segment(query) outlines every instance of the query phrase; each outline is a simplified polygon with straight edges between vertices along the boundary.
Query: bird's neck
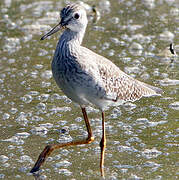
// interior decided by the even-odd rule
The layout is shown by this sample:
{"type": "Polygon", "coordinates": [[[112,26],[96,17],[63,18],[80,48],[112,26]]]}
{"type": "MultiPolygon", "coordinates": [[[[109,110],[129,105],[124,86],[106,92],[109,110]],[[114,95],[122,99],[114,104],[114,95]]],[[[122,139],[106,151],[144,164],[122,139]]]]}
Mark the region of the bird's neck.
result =
{"type": "Polygon", "coordinates": [[[78,53],[80,49],[81,44],[84,36],[85,30],[85,29],[79,32],[75,32],[70,30],[71,29],[66,29],[63,33],[60,38],[57,46],[56,53],[60,53],[59,54],[58,56],[62,57],[62,55],[64,60],[64,57],[69,57],[70,55],[74,55],[78,53]]]}
{"type": "Polygon", "coordinates": [[[74,46],[72,45],[79,46],[80,46],[82,42],[84,36],[85,30],[86,29],[79,31],[81,32],[76,32],[69,30],[71,29],[66,29],[62,35],[61,34],[60,42],[68,43],[69,45],[74,46]]]}

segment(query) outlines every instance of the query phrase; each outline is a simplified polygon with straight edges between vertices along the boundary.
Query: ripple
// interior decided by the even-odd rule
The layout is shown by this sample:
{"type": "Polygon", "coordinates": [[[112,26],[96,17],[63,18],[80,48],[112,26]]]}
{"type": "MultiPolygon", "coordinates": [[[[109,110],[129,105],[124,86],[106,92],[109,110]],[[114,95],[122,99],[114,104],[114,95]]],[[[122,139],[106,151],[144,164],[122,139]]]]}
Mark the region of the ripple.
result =
{"type": "Polygon", "coordinates": [[[179,110],[179,101],[175,101],[177,102],[174,102],[170,104],[169,103],[169,108],[176,110],[179,110]]]}
{"type": "Polygon", "coordinates": [[[68,176],[72,175],[72,172],[66,169],[60,169],[58,170],[59,174],[62,174],[68,176]]]}
{"type": "Polygon", "coordinates": [[[31,129],[31,133],[37,135],[43,135],[47,134],[48,130],[48,129],[42,126],[43,127],[34,127],[31,129]]]}
{"type": "Polygon", "coordinates": [[[63,167],[67,167],[72,165],[72,163],[66,160],[62,160],[64,161],[61,161],[53,165],[55,168],[63,167]]]}
{"type": "Polygon", "coordinates": [[[166,78],[164,79],[159,81],[160,85],[165,86],[172,86],[179,85],[179,80],[175,79],[172,79],[166,78]]]}
{"type": "Polygon", "coordinates": [[[21,48],[20,41],[20,39],[18,38],[10,38],[6,37],[5,40],[3,48],[4,51],[6,51],[11,54],[17,51],[21,48]]]}
{"type": "Polygon", "coordinates": [[[157,150],[156,148],[151,148],[153,149],[145,149],[145,150],[141,152],[142,156],[146,158],[147,159],[157,158],[158,156],[162,154],[162,152],[157,150]]]}
{"type": "Polygon", "coordinates": [[[8,157],[4,155],[0,155],[0,162],[3,163],[7,162],[9,159],[8,157]]]}
{"type": "Polygon", "coordinates": [[[22,132],[20,133],[16,133],[15,137],[16,136],[19,137],[24,138],[24,139],[29,137],[30,135],[30,134],[26,132],[22,132]]]}
{"type": "Polygon", "coordinates": [[[168,31],[165,31],[159,35],[159,39],[165,41],[169,42],[173,42],[173,40],[175,36],[172,32],[168,31]]]}

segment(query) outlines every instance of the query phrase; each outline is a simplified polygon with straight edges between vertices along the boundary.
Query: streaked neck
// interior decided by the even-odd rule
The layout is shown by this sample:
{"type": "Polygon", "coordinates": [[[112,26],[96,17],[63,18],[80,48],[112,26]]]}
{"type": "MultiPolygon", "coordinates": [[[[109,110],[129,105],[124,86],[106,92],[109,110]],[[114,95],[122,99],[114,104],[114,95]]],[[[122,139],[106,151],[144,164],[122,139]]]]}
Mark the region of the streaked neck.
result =
{"type": "Polygon", "coordinates": [[[66,29],[61,36],[58,43],[57,47],[56,52],[58,55],[59,56],[64,59],[65,58],[67,58],[73,55],[74,56],[76,56],[78,53],[80,49],[80,46],[82,42],[84,36],[85,30],[85,29],[79,32],[75,32],[68,29],[66,29]]]}
{"type": "Polygon", "coordinates": [[[76,45],[78,45],[76,44],[81,45],[84,35],[85,31],[85,29],[80,31],[81,32],[76,32],[69,30],[71,29],[66,29],[62,35],[60,39],[60,41],[64,41],[68,42],[72,44],[75,43],[76,45]]]}

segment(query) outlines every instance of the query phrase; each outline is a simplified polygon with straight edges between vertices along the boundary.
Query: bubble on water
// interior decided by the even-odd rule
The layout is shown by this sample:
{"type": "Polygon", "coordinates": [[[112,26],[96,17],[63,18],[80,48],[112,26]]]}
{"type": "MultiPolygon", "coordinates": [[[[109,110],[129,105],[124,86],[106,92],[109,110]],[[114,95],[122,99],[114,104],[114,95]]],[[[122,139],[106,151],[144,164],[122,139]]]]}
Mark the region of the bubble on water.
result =
{"type": "Polygon", "coordinates": [[[169,74],[165,73],[161,73],[161,77],[164,78],[168,78],[169,74]]]}
{"type": "Polygon", "coordinates": [[[179,16],[179,9],[177,8],[171,8],[170,10],[170,14],[173,16],[179,16]]]}
{"type": "Polygon", "coordinates": [[[130,165],[121,164],[119,165],[114,165],[116,168],[121,169],[121,168],[130,169],[134,168],[134,166],[130,165]]]}
{"type": "Polygon", "coordinates": [[[179,101],[175,101],[177,102],[174,102],[170,104],[169,103],[169,108],[176,110],[179,110],[179,101]]]}
{"type": "Polygon", "coordinates": [[[128,139],[128,142],[141,142],[142,140],[140,138],[136,137],[132,137],[128,139]]]}
{"type": "Polygon", "coordinates": [[[159,36],[159,39],[167,42],[173,42],[173,40],[175,36],[172,32],[168,31],[166,31],[162,32],[159,36]]]}
{"type": "Polygon", "coordinates": [[[9,145],[8,148],[8,149],[12,149],[11,150],[16,148],[17,147],[13,145],[9,145]]]}
{"type": "Polygon", "coordinates": [[[66,143],[74,141],[73,140],[73,139],[70,135],[65,133],[66,134],[60,134],[60,138],[56,141],[59,143],[66,143]]]}
{"type": "Polygon", "coordinates": [[[34,98],[30,95],[27,94],[22,97],[20,97],[21,100],[26,103],[30,103],[33,99],[34,98]]]}
{"type": "Polygon", "coordinates": [[[124,146],[120,145],[121,146],[117,146],[117,150],[120,152],[138,152],[138,150],[133,147],[128,146],[124,146]]]}
{"type": "Polygon", "coordinates": [[[38,110],[42,110],[45,111],[47,109],[46,104],[39,102],[41,103],[38,103],[36,107],[38,110]]]}
{"type": "Polygon", "coordinates": [[[62,174],[68,176],[72,175],[72,172],[66,169],[60,169],[58,170],[59,174],[62,174]]]}
{"type": "Polygon", "coordinates": [[[143,166],[146,167],[152,167],[150,168],[158,167],[156,168],[161,167],[161,164],[158,164],[152,161],[146,161],[143,166]]]}
{"type": "Polygon", "coordinates": [[[53,124],[49,123],[45,123],[47,124],[41,124],[39,125],[40,127],[51,128],[53,127],[53,124]]]}
{"type": "Polygon", "coordinates": [[[32,34],[39,34],[39,32],[46,31],[48,31],[51,27],[49,25],[45,25],[41,24],[42,25],[38,24],[31,24],[27,25],[23,25],[25,26],[21,27],[21,30],[28,34],[30,32],[32,34]]]}
{"type": "Polygon", "coordinates": [[[149,123],[149,120],[146,118],[138,118],[135,122],[137,123],[135,124],[142,125],[140,124],[145,124],[149,123]]]}
{"type": "Polygon", "coordinates": [[[20,39],[18,38],[10,38],[6,37],[5,40],[3,48],[4,51],[6,51],[11,54],[17,51],[21,48],[20,43],[20,39]]]}
{"type": "MultiPolygon", "coordinates": [[[[4,80],[2,79],[0,79],[0,84],[3,84],[4,82],[4,80]]],[[[2,94],[1,96],[3,96],[2,94]]]]}
{"type": "Polygon", "coordinates": [[[140,74],[141,70],[142,69],[136,66],[132,67],[127,67],[127,65],[124,69],[124,71],[128,74],[140,74]]]}
{"type": "Polygon", "coordinates": [[[87,106],[86,109],[87,113],[99,113],[99,109],[93,108],[95,107],[87,106]]]}
{"type": "MultiPolygon", "coordinates": [[[[133,32],[137,30],[142,28],[144,26],[142,25],[131,25],[131,24],[127,26],[127,28],[128,30],[133,32]]],[[[135,36],[135,35],[134,34],[134,36],[135,36]]]]}
{"type": "Polygon", "coordinates": [[[114,119],[120,116],[121,116],[122,113],[119,107],[115,107],[112,111],[111,116],[110,114],[110,118],[114,119]]]}
{"type": "Polygon", "coordinates": [[[99,26],[93,26],[93,30],[96,31],[104,32],[105,31],[105,27],[99,26]]]}
{"type": "Polygon", "coordinates": [[[63,149],[60,153],[65,156],[68,156],[69,152],[69,150],[65,149],[63,149]]]}
{"type": "Polygon", "coordinates": [[[0,174],[0,179],[4,179],[5,178],[5,174],[0,174]]]}
{"type": "Polygon", "coordinates": [[[39,24],[56,24],[58,22],[59,16],[59,12],[55,11],[53,12],[46,12],[45,16],[43,16],[43,17],[38,19],[37,22],[39,24]]]}
{"type": "Polygon", "coordinates": [[[77,122],[79,122],[83,121],[83,118],[82,117],[79,117],[75,118],[76,123],[77,122]]]}
{"type": "Polygon", "coordinates": [[[9,111],[10,113],[15,114],[19,111],[18,110],[17,108],[11,108],[9,111]]]}
{"type": "Polygon", "coordinates": [[[62,160],[64,161],[61,161],[53,165],[53,166],[57,168],[62,167],[67,167],[71,165],[72,163],[66,160],[62,160]]]}
{"type": "Polygon", "coordinates": [[[143,50],[143,48],[141,44],[134,42],[133,42],[130,47],[131,50],[143,50]]]}
{"type": "Polygon", "coordinates": [[[156,148],[151,148],[153,149],[146,149],[140,153],[142,154],[141,155],[147,159],[157,158],[158,156],[162,154],[162,152],[157,150],[156,148]]]}
{"type": "Polygon", "coordinates": [[[160,73],[158,68],[157,68],[153,70],[152,75],[155,76],[160,76],[160,73]]]}
{"type": "Polygon", "coordinates": [[[31,77],[35,79],[36,78],[37,78],[39,73],[36,69],[34,72],[33,70],[30,74],[31,77]]]}
{"type": "Polygon", "coordinates": [[[143,80],[147,80],[150,79],[150,74],[149,74],[145,72],[140,76],[143,80]]]}
{"type": "Polygon", "coordinates": [[[47,128],[43,127],[34,127],[30,130],[32,134],[39,135],[43,135],[47,134],[48,130],[47,128]]]}
{"type": "Polygon", "coordinates": [[[120,20],[119,17],[113,17],[109,20],[114,24],[118,24],[120,20]]]}
{"type": "Polygon", "coordinates": [[[46,56],[48,53],[48,51],[43,49],[40,49],[40,53],[39,51],[38,56],[46,56]]]}
{"type": "Polygon", "coordinates": [[[20,124],[25,126],[25,124],[26,126],[28,122],[29,122],[27,118],[27,114],[23,112],[20,112],[16,119],[15,118],[16,122],[18,122],[20,124]]]}
{"type": "Polygon", "coordinates": [[[21,176],[20,175],[16,175],[15,178],[21,178],[21,176]]]}
{"type": "Polygon", "coordinates": [[[110,43],[106,42],[104,42],[102,46],[102,50],[106,50],[107,49],[110,47],[110,43]]]}
{"type": "Polygon", "coordinates": [[[30,169],[27,167],[22,166],[22,167],[19,168],[19,171],[25,173],[30,169]]]}
{"type": "Polygon", "coordinates": [[[163,121],[153,122],[151,121],[147,123],[148,128],[149,127],[153,127],[167,123],[169,121],[163,121]]]}
{"type": "Polygon", "coordinates": [[[7,162],[9,159],[8,157],[4,155],[0,155],[0,162],[3,163],[7,162]]]}
{"type": "Polygon", "coordinates": [[[115,50],[111,49],[110,49],[107,54],[109,55],[107,56],[111,56],[110,57],[115,55],[115,50]]]}
{"type": "Polygon", "coordinates": [[[172,79],[166,78],[162,80],[159,80],[160,85],[165,86],[170,86],[168,85],[172,86],[179,85],[179,80],[177,79],[172,79]]]}
{"type": "Polygon", "coordinates": [[[3,166],[4,167],[6,168],[10,166],[10,164],[8,163],[4,163],[3,166]]]}
{"type": "Polygon", "coordinates": [[[16,133],[16,135],[15,136],[23,138],[27,138],[31,135],[30,134],[26,132],[21,132],[23,133],[16,133]]]}
{"type": "Polygon", "coordinates": [[[151,9],[155,8],[155,0],[142,0],[142,2],[146,8],[151,9]]]}
{"type": "Polygon", "coordinates": [[[68,123],[67,122],[66,120],[60,120],[62,121],[58,121],[58,124],[62,126],[63,126],[68,123]]]}
{"type": "Polygon", "coordinates": [[[25,143],[24,142],[21,138],[15,136],[11,136],[13,137],[7,139],[1,140],[5,142],[9,142],[16,143],[17,145],[21,145],[25,143]]]}
{"type": "Polygon", "coordinates": [[[165,0],[165,2],[169,5],[175,5],[173,4],[177,1],[175,0],[165,0]]]}
{"type": "Polygon", "coordinates": [[[111,10],[110,6],[111,8],[111,4],[110,1],[106,0],[101,0],[99,3],[99,8],[105,12],[105,13],[109,13],[111,10]]]}
{"type": "Polygon", "coordinates": [[[126,109],[124,110],[130,111],[136,108],[138,106],[136,104],[129,102],[127,102],[122,106],[126,109]]]}
{"type": "Polygon", "coordinates": [[[48,99],[50,95],[48,94],[41,94],[41,95],[37,97],[37,99],[43,102],[46,102],[48,99]]]}
{"type": "Polygon", "coordinates": [[[51,86],[51,82],[47,82],[43,81],[41,83],[41,87],[43,88],[50,87],[51,86]]]}
{"type": "Polygon", "coordinates": [[[27,162],[30,162],[32,165],[34,162],[31,158],[31,157],[27,155],[20,156],[20,159],[17,161],[21,163],[27,162]]]}
{"type": "Polygon", "coordinates": [[[8,63],[11,64],[15,63],[16,60],[12,58],[8,60],[8,63]]]}
{"type": "Polygon", "coordinates": [[[42,69],[43,67],[43,65],[41,64],[37,64],[33,66],[37,69],[42,69]]]}
{"type": "Polygon", "coordinates": [[[71,111],[71,107],[65,107],[67,106],[61,107],[54,107],[56,106],[52,107],[52,108],[48,110],[54,113],[63,112],[71,111]]]}
{"type": "Polygon", "coordinates": [[[33,36],[31,35],[33,34],[26,34],[28,35],[24,36],[21,38],[23,42],[27,42],[31,40],[33,36]]]}
{"type": "Polygon", "coordinates": [[[36,115],[37,116],[33,116],[32,115],[31,120],[36,122],[43,121],[44,121],[44,118],[36,115]]]}
{"type": "Polygon", "coordinates": [[[3,120],[6,120],[10,118],[10,114],[6,113],[4,113],[2,117],[3,120]]]}
{"type": "Polygon", "coordinates": [[[136,180],[142,180],[144,178],[140,177],[136,176],[138,175],[132,174],[129,178],[129,179],[136,180]]]}

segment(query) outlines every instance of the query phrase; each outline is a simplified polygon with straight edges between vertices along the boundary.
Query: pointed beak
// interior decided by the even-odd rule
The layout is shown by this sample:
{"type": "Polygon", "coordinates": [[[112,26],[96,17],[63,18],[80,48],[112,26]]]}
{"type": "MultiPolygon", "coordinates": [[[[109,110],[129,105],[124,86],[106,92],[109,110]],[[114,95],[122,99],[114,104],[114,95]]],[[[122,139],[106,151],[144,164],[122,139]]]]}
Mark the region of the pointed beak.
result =
{"type": "Polygon", "coordinates": [[[42,36],[40,40],[44,40],[45,39],[49,36],[57,32],[63,28],[64,28],[64,27],[61,22],[58,24],[53,28],[46,34],[43,36],[42,36]]]}

